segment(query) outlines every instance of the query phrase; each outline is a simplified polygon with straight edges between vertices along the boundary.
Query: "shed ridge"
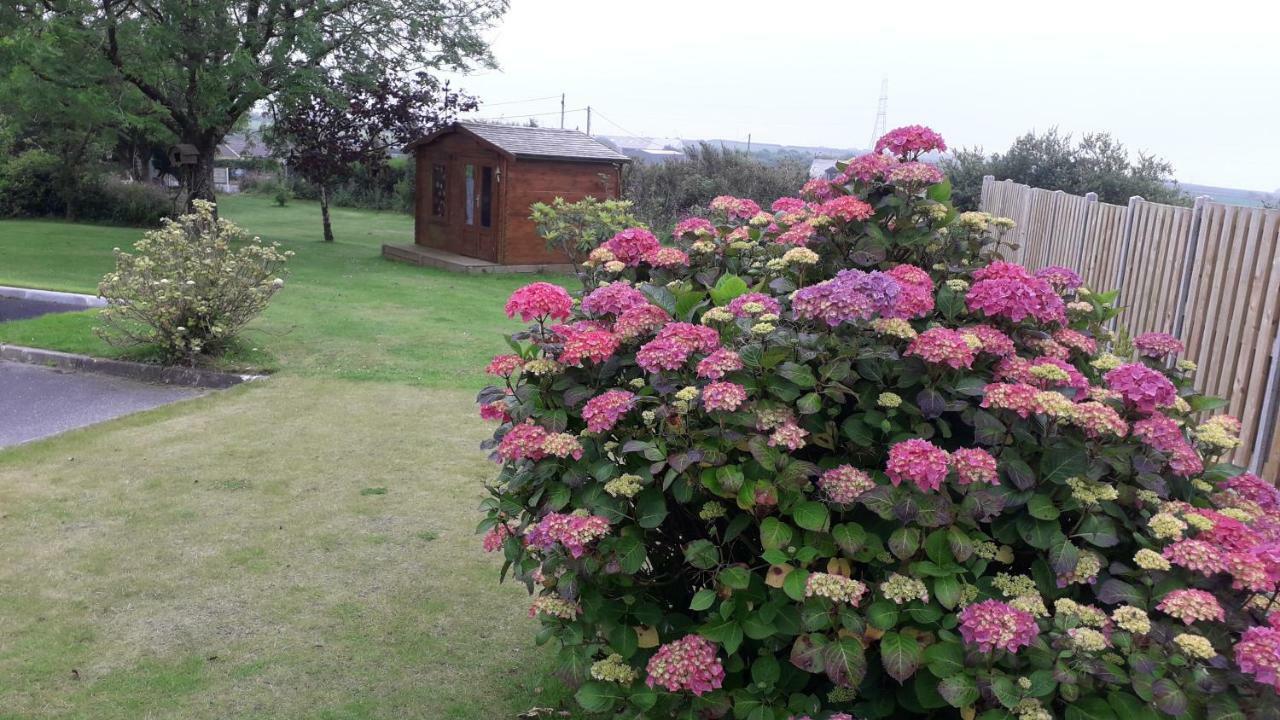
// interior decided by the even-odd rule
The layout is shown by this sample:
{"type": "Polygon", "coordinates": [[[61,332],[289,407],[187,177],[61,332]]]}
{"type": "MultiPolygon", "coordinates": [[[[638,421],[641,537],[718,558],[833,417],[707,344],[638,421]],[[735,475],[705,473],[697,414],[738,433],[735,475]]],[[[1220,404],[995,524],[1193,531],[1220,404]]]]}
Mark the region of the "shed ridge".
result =
{"type": "Polygon", "coordinates": [[[629,162],[629,158],[580,131],[566,129],[518,126],[465,120],[455,122],[411,143],[405,148],[407,152],[418,146],[430,143],[442,135],[454,132],[464,132],[493,147],[509,157],[554,160],[571,160],[614,163],[629,162]]]}

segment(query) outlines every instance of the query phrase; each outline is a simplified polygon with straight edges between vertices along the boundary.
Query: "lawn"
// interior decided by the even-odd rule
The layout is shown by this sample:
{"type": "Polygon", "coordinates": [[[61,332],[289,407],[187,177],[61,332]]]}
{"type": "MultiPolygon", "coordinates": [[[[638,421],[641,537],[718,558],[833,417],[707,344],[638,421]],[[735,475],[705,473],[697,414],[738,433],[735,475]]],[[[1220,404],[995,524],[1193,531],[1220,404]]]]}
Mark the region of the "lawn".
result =
{"type": "MultiPolygon", "coordinates": [[[[396,381],[429,387],[479,387],[484,381],[479,371],[490,355],[504,347],[499,334],[511,327],[502,312],[502,300],[515,288],[532,280],[529,276],[464,275],[388,262],[379,255],[383,242],[407,242],[413,237],[411,216],[336,208],[332,213],[337,243],[319,243],[319,209],[314,203],[294,202],[282,209],[264,197],[244,195],[221,200],[222,214],[247,230],[297,253],[291,262],[287,284],[261,318],[250,325],[236,359],[245,364],[310,376],[396,381]]],[[[141,230],[38,221],[0,221],[0,284],[94,293],[99,278],[113,267],[112,248],[128,249],[140,236],[141,230]]],[[[96,312],[88,311],[0,325],[0,341],[100,356],[115,356],[121,353],[92,335],[96,312]]]]}
{"type": "MultiPolygon", "coordinates": [[[[267,380],[0,452],[0,660],[0,719],[252,718],[259,719],[508,718],[533,706],[555,705],[565,689],[546,678],[553,664],[550,651],[535,646],[523,586],[496,583],[499,559],[482,553],[473,530],[492,465],[476,447],[488,430],[475,415],[472,390],[482,382],[478,367],[502,344],[499,333],[517,327],[500,313],[506,294],[529,277],[459,276],[386,262],[378,256],[380,242],[408,238],[408,217],[338,209],[334,216],[339,243],[320,244],[316,207],[300,203],[279,210],[260,198],[239,197],[222,204],[227,217],[298,252],[289,284],[249,334],[252,343],[272,355],[279,371],[267,380]]],[[[86,291],[110,264],[110,249],[128,244],[139,231],[41,222],[0,221],[0,283],[86,291]]],[[[96,351],[87,314],[70,314],[4,328],[6,342],[39,337],[47,344],[96,351]]]]}

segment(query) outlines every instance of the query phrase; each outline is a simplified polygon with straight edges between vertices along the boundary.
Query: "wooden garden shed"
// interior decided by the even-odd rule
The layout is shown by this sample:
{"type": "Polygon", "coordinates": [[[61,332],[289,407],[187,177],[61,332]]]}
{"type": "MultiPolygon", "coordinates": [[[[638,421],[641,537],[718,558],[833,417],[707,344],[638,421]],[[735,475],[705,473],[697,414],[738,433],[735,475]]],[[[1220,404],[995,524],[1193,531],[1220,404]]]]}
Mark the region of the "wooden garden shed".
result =
{"type": "Polygon", "coordinates": [[[622,165],[630,160],[625,156],[579,131],[462,121],[446,126],[404,148],[416,159],[415,233],[413,245],[383,245],[385,257],[419,264],[473,272],[532,271],[567,268],[568,258],[559,251],[548,249],[529,218],[531,205],[560,197],[573,202],[588,196],[604,199],[619,196],[622,165]]]}

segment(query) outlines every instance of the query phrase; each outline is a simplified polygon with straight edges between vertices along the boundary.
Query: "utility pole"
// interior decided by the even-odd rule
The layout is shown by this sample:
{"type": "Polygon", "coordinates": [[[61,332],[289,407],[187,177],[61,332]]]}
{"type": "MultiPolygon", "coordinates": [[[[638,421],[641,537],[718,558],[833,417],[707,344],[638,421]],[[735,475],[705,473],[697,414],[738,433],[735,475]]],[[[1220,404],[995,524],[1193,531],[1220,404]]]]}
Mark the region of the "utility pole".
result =
{"type": "Polygon", "coordinates": [[[589,137],[591,134],[591,117],[592,111],[591,106],[586,106],[586,113],[587,114],[586,121],[586,133],[589,137]]]}
{"type": "Polygon", "coordinates": [[[566,94],[562,93],[561,98],[560,129],[564,129],[565,115],[565,95],[566,94]]]}
{"type": "Polygon", "coordinates": [[[887,127],[888,80],[887,75],[883,75],[882,79],[880,95],[878,102],[877,113],[868,147],[873,148],[880,137],[885,134],[887,127]]]}
{"type": "Polygon", "coordinates": [[[747,154],[749,155],[751,151],[752,137],[751,133],[748,133],[747,148],[747,154]]]}

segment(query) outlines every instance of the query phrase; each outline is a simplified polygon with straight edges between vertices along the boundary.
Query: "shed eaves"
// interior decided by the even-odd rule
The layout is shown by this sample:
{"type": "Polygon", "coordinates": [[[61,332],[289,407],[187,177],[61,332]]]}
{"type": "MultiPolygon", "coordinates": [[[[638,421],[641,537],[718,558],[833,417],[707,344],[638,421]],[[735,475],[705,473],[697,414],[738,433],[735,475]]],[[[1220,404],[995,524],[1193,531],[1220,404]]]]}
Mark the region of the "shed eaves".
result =
{"type": "Polygon", "coordinates": [[[566,159],[611,162],[629,162],[629,158],[579,131],[547,128],[503,125],[470,121],[461,121],[456,124],[485,141],[518,158],[566,159]]]}

